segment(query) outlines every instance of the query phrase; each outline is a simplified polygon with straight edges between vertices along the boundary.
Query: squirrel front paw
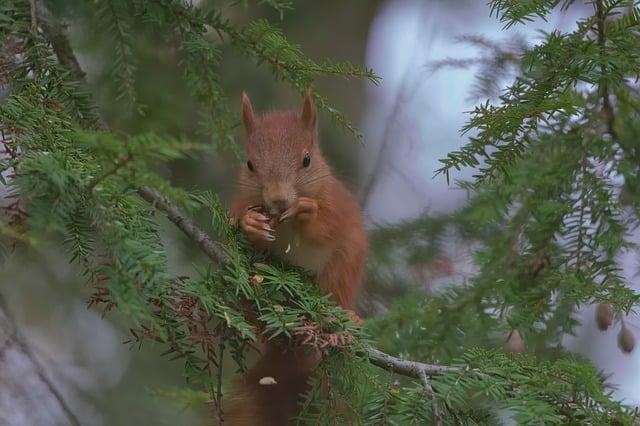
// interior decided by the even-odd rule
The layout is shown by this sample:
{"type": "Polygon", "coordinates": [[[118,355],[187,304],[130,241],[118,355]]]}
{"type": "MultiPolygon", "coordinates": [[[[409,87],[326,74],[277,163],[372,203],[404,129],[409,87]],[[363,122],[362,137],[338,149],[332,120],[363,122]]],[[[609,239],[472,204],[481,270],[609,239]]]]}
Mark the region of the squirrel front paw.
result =
{"type": "Polygon", "coordinates": [[[275,239],[273,228],[268,223],[270,219],[258,211],[252,210],[248,210],[242,218],[240,224],[241,228],[251,242],[273,242],[275,239]]]}
{"type": "Polygon", "coordinates": [[[318,211],[318,205],[316,200],[306,197],[300,197],[292,206],[281,215],[280,222],[284,222],[293,219],[302,222],[308,222],[316,218],[318,211]]]}

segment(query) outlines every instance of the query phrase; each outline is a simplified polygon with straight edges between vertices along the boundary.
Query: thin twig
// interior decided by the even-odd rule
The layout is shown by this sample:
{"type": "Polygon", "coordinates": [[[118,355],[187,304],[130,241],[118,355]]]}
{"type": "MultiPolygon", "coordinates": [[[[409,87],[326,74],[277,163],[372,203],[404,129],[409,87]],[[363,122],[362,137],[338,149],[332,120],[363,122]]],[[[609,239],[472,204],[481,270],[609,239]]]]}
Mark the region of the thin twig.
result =
{"type": "Polygon", "coordinates": [[[95,187],[98,184],[108,177],[113,175],[117,173],[121,168],[125,166],[131,161],[132,157],[131,155],[128,155],[122,159],[115,162],[114,167],[93,179],[92,181],[88,183],[86,187],[87,191],[92,191],[95,187]]]}
{"type": "Polygon", "coordinates": [[[37,25],[38,27],[37,13],[36,0],[29,0],[30,7],[31,21],[31,31],[34,36],[37,34],[37,25]]]}
{"type": "MultiPolygon", "coordinates": [[[[607,125],[607,131],[611,137],[616,138],[617,136],[615,129],[615,113],[611,101],[607,82],[602,77],[599,85],[600,95],[603,101],[603,113],[604,113],[607,125]]],[[[606,36],[605,31],[606,25],[606,17],[602,0],[598,0],[596,3],[597,27],[597,37],[598,45],[600,49],[601,61],[606,53],[606,36]]],[[[605,66],[601,64],[601,74],[605,75],[607,71],[605,66]]]]}
{"type": "Polygon", "coordinates": [[[223,411],[223,398],[222,383],[223,361],[225,348],[224,331],[221,334],[219,344],[218,374],[217,375],[217,393],[216,397],[217,413],[218,421],[221,426],[224,424],[223,411]]]}
{"type": "Polygon", "coordinates": [[[432,400],[432,410],[433,422],[434,426],[443,426],[443,421],[442,414],[439,407],[437,402],[435,393],[429,379],[424,371],[425,370],[421,370],[421,378],[424,388],[425,392],[432,400]]]}

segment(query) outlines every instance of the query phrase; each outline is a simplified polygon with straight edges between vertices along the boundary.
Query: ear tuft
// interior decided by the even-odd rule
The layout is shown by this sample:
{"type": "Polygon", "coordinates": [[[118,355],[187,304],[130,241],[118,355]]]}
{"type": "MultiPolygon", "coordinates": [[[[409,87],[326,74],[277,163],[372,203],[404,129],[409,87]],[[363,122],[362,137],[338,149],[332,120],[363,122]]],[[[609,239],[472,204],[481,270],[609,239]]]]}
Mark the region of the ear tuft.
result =
{"type": "Polygon", "coordinates": [[[313,97],[313,93],[310,87],[307,90],[304,100],[301,116],[302,121],[307,128],[312,129],[316,128],[316,112],[313,97]]]}
{"type": "Polygon", "coordinates": [[[249,134],[254,130],[255,126],[255,119],[252,107],[251,102],[247,94],[243,91],[242,100],[242,117],[246,133],[249,134]]]}

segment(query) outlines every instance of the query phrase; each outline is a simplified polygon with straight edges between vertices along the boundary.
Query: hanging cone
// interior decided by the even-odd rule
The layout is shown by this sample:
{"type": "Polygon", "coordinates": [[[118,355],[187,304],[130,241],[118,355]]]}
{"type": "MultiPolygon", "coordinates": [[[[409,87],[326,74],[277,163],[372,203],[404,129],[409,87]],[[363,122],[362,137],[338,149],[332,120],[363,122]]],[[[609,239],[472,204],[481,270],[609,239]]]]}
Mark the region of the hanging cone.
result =
{"type": "Polygon", "coordinates": [[[596,311],[596,322],[598,327],[601,331],[605,331],[612,325],[614,317],[615,311],[611,304],[598,304],[596,311]]]}
{"type": "Polygon", "coordinates": [[[630,353],[634,350],[635,344],[635,337],[632,331],[623,325],[618,335],[618,347],[625,353],[630,353]]]}

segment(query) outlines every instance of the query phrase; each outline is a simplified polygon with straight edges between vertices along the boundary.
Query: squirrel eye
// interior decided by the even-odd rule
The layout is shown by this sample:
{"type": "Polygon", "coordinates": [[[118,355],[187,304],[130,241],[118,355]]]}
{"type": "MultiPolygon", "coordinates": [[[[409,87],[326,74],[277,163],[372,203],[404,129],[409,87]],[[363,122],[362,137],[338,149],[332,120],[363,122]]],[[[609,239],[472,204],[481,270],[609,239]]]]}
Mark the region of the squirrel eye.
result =
{"type": "Polygon", "coordinates": [[[303,159],[303,167],[307,167],[309,166],[311,161],[311,157],[309,152],[306,152],[303,159]]]}
{"type": "Polygon", "coordinates": [[[249,159],[247,162],[247,166],[250,171],[252,172],[254,171],[254,167],[251,161],[249,159]]]}

